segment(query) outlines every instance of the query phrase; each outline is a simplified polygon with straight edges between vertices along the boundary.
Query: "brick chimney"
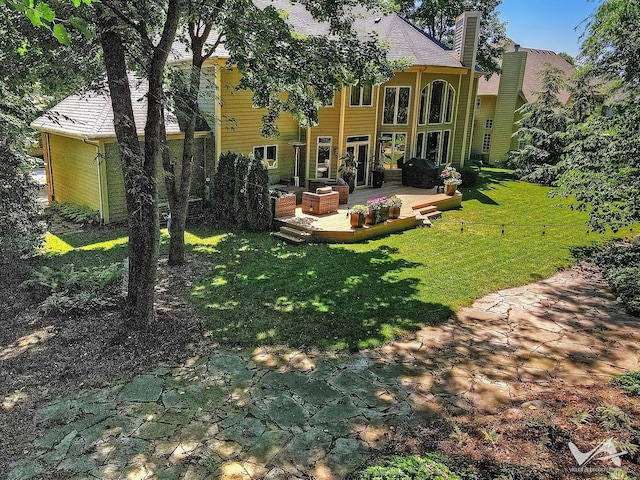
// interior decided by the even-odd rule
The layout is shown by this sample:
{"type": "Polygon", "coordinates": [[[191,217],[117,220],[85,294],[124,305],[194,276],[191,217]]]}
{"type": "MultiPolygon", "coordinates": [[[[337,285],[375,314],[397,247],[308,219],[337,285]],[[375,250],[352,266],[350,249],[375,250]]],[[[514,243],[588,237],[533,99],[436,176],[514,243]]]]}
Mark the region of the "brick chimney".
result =
{"type": "Polygon", "coordinates": [[[456,18],[455,29],[454,50],[463,65],[475,70],[480,24],[480,12],[476,11],[466,11],[456,18]]]}

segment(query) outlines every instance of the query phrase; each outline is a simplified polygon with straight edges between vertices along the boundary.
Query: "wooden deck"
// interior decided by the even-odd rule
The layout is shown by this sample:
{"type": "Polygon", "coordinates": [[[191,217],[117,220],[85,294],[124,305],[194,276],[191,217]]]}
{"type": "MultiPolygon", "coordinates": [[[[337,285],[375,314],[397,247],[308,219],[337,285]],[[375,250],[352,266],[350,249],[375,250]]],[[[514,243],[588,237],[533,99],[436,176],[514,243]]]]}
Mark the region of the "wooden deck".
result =
{"type": "Polygon", "coordinates": [[[429,223],[429,216],[438,215],[442,211],[461,207],[462,195],[458,190],[454,196],[436,193],[436,189],[422,189],[405,186],[399,183],[385,182],[382,188],[377,189],[367,188],[359,188],[349,195],[349,204],[341,205],[337,213],[322,215],[303,214],[299,205],[294,216],[276,218],[276,226],[281,228],[281,237],[299,243],[306,242],[329,243],[355,243],[397,232],[412,229],[429,223]],[[375,225],[369,225],[359,228],[351,228],[348,213],[350,207],[356,204],[366,204],[367,200],[376,197],[398,195],[403,201],[399,218],[375,225]]]}

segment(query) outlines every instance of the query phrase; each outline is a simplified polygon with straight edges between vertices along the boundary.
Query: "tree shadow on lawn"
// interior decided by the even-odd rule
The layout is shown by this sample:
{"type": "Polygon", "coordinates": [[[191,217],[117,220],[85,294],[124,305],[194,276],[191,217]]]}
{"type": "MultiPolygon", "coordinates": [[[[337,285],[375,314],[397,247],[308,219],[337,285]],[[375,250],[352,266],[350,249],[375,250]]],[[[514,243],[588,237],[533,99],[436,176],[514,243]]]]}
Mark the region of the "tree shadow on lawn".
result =
{"type": "Polygon", "coordinates": [[[507,181],[512,180],[512,174],[505,172],[488,171],[483,169],[480,174],[477,180],[476,186],[472,188],[465,188],[461,189],[463,196],[462,202],[473,200],[478,201],[483,204],[492,205],[500,205],[483,191],[494,190],[496,185],[504,186],[507,181]]]}
{"type": "Polygon", "coordinates": [[[323,245],[295,246],[276,242],[263,235],[229,236],[208,253],[214,267],[211,272],[195,282],[188,296],[206,315],[214,338],[224,343],[250,346],[261,345],[287,345],[298,348],[318,348],[324,350],[356,350],[379,345],[401,334],[416,330],[426,324],[434,324],[452,317],[455,312],[443,305],[424,302],[417,299],[419,278],[401,278],[400,272],[419,265],[393,256],[395,250],[385,247],[363,252],[355,252],[344,247],[323,245]]]}

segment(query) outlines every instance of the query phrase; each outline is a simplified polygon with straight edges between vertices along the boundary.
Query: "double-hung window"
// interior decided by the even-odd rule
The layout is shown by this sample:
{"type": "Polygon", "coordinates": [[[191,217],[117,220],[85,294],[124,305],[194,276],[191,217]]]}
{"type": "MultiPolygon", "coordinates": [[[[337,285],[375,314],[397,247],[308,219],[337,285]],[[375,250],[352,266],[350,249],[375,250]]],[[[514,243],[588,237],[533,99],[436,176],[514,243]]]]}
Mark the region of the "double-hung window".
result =
{"type": "Polygon", "coordinates": [[[267,145],[263,146],[253,146],[253,154],[256,159],[262,161],[265,166],[269,169],[277,168],[278,164],[277,149],[277,145],[267,145]]]}
{"type": "Polygon", "coordinates": [[[372,106],[373,91],[373,87],[371,83],[367,82],[362,86],[352,86],[350,94],[350,106],[372,106]]]}

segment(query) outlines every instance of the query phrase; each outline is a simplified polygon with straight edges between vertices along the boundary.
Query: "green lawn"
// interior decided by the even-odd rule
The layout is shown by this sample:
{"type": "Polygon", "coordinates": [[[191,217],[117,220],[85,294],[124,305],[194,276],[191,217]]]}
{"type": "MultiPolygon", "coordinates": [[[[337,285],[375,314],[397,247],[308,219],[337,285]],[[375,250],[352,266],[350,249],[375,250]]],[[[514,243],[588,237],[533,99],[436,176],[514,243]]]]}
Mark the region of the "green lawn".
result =
{"type": "MultiPolygon", "coordinates": [[[[585,214],[556,206],[559,200],[547,198],[548,188],[509,180],[505,171],[485,170],[478,189],[465,189],[462,210],[446,212],[431,228],[417,229],[356,245],[316,245],[292,246],[275,240],[267,234],[229,234],[202,229],[191,230],[187,240],[191,249],[211,262],[211,272],[198,280],[187,294],[207,317],[214,337],[222,343],[248,346],[266,344],[338,350],[354,350],[379,345],[402,333],[445,321],[460,307],[491,291],[545,278],[574,261],[571,253],[574,249],[613,238],[612,234],[587,233],[585,214]]],[[[91,240],[84,234],[49,238],[50,249],[60,251],[60,245],[74,249],[48,260],[63,263],[112,262],[126,255],[123,231],[103,237],[96,233],[91,240]]]]}

